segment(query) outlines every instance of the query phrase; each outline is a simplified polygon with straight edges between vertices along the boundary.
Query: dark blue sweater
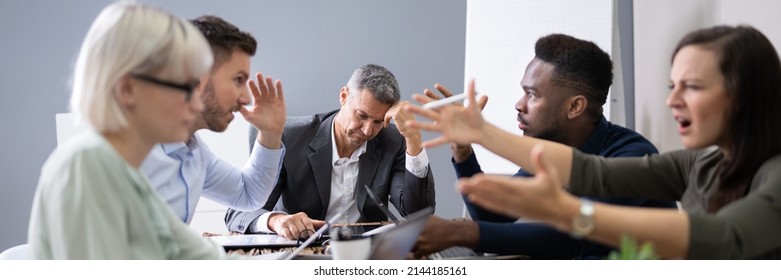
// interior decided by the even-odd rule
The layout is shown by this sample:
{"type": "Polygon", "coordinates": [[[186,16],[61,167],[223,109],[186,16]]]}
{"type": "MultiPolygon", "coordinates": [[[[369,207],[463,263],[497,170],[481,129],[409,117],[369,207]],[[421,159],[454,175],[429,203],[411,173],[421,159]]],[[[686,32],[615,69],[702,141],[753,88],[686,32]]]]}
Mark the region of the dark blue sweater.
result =
{"type": "MultiPolygon", "coordinates": [[[[464,200],[471,216],[478,224],[480,238],[477,251],[501,254],[518,254],[525,255],[538,259],[588,259],[605,257],[613,248],[594,242],[572,238],[568,233],[561,232],[547,225],[538,223],[514,223],[516,219],[491,212],[471,203],[464,196],[464,200]]],[[[579,150],[585,153],[599,155],[605,157],[635,157],[658,153],[657,149],[645,138],[632,130],[612,124],[602,117],[599,121],[595,129],[579,150]]],[[[632,206],[675,208],[675,202],[618,198],[598,198],[588,197],[593,200],[607,203],[632,206]]],[[[462,163],[453,163],[456,173],[458,177],[469,177],[482,171],[474,153],[462,163]]],[[[533,177],[528,173],[521,169],[514,176],[533,177]]]]}

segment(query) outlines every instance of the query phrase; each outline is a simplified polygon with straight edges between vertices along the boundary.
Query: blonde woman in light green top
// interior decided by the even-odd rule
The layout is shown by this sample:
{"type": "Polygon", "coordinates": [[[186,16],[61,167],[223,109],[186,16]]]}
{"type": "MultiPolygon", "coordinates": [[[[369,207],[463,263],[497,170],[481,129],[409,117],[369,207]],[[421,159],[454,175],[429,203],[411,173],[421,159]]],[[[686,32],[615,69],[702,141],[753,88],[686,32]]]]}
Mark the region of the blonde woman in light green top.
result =
{"type": "Polygon", "coordinates": [[[57,148],[43,166],[33,204],[28,239],[36,259],[216,259],[228,257],[220,247],[203,239],[184,224],[156,194],[138,168],[155,143],[184,141],[189,135],[189,130],[203,106],[200,96],[193,96],[193,84],[211,67],[213,58],[210,48],[201,33],[188,22],[161,10],[136,4],[116,3],[105,8],[93,23],[83,43],[75,68],[71,109],[92,128],[57,148]]]}

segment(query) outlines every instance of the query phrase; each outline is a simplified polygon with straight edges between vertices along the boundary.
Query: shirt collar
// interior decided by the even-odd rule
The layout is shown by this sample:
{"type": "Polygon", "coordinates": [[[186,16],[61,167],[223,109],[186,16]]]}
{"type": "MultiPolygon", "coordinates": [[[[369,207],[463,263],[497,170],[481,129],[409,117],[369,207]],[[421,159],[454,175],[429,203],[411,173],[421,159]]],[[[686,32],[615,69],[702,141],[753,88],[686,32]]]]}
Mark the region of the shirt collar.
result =
{"type": "Polygon", "coordinates": [[[597,123],[595,128],[584,144],[579,147],[578,149],[583,152],[589,154],[600,154],[601,146],[608,134],[609,123],[607,121],[604,116],[601,116],[599,121],[597,123]]]}
{"type": "MultiPolygon", "coordinates": [[[[335,133],[335,117],[331,123],[331,129],[330,129],[332,148],[332,166],[340,159],[337,147],[336,148],[335,133]]],[[[366,152],[367,144],[368,141],[366,141],[353,152],[347,161],[350,162],[357,161],[361,155],[366,152]]]]}
{"type": "Polygon", "coordinates": [[[162,143],[161,146],[164,152],[169,155],[175,155],[191,157],[192,156],[192,152],[197,150],[200,146],[201,140],[197,133],[192,136],[188,142],[182,142],[162,143]]]}

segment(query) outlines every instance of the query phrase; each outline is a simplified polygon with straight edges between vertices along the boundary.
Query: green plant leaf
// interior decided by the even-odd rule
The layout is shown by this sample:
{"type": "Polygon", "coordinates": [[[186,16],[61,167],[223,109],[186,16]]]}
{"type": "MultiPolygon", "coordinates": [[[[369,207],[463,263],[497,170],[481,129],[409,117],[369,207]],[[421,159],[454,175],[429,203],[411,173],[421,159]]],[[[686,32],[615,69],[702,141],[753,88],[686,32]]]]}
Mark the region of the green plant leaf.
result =
{"type": "Polygon", "coordinates": [[[659,258],[656,255],[654,247],[651,242],[647,242],[639,246],[633,238],[626,234],[622,234],[620,238],[620,246],[618,251],[613,251],[608,255],[607,259],[612,260],[655,260],[659,258]]]}

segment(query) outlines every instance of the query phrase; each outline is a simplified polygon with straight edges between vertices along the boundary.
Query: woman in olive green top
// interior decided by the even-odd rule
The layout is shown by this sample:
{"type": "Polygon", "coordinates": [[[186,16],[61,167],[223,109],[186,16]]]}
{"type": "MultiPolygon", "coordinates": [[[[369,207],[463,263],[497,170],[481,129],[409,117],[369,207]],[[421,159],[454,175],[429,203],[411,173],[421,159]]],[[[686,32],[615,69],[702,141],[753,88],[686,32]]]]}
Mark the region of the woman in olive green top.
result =
{"type": "Polygon", "coordinates": [[[213,57],[209,45],[201,33],[188,22],[157,9],[134,4],[116,3],[105,8],[93,23],[84,41],[76,63],[71,108],[92,128],[56,149],[43,166],[33,204],[28,239],[35,259],[212,259],[228,257],[220,247],[205,240],[188,228],[156,194],[138,168],[155,143],[184,141],[189,135],[189,130],[203,106],[201,98],[193,95],[193,83],[211,67],[213,57]]]}
{"type": "Polygon", "coordinates": [[[460,181],[460,190],[474,203],[496,212],[543,221],[575,235],[617,246],[621,235],[627,234],[642,242],[651,241],[663,258],[720,259],[781,259],[781,108],[781,63],[775,49],[766,37],[754,28],[746,26],[720,26],[692,32],[680,41],[673,54],[670,91],[667,103],[672,110],[685,150],[638,158],[603,158],[583,154],[563,145],[531,138],[515,136],[483,121],[475,101],[473,81],[468,88],[469,107],[450,106],[434,111],[411,106],[405,108],[435,121],[431,123],[409,123],[415,127],[442,132],[442,136],[424,143],[429,146],[450,142],[479,144],[536,174],[536,178],[528,179],[488,176],[477,176],[460,181]],[[581,195],[669,200],[680,200],[686,212],[624,207],[591,202],[561,190],[565,187],[574,194],[581,195]]]}

